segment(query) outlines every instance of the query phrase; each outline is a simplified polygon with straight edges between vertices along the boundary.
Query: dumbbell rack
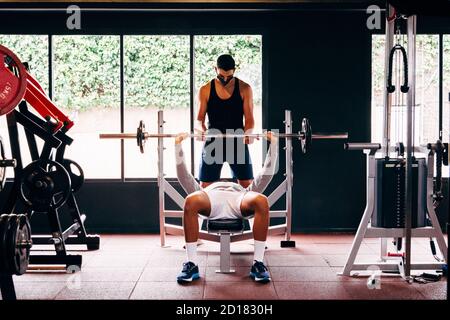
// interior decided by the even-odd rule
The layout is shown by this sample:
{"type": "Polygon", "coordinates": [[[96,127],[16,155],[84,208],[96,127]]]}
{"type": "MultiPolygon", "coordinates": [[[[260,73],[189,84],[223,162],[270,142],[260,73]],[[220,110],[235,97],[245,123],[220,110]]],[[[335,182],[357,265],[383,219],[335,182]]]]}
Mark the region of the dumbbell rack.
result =
{"type": "MultiPolygon", "coordinates": [[[[268,197],[268,201],[270,207],[274,204],[285,194],[285,210],[270,210],[270,218],[284,218],[286,222],[269,226],[268,235],[285,235],[285,240],[281,242],[281,247],[295,247],[295,241],[291,241],[292,215],[292,196],[293,174],[292,167],[293,163],[292,156],[292,137],[286,137],[285,153],[286,167],[285,178],[268,197]]],[[[165,207],[165,198],[166,194],[181,208],[183,208],[185,199],[167,180],[164,173],[164,138],[160,137],[158,140],[158,171],[159,205],[160,239],[162,248],[166,246],[166,235],[173,235],[184,236],[183,227],[178,225],[166,222],[166,218],[183,218],[183,210],[167,210],[165,207]]],[[[252,230],[247,230],[240,234],[232,234],[229,241],[233,242],[247,240],[253,238],[252,230]]],[[[220,242],[220,236],[200,230],[199,235],[200,239],[216,242],[220,242]]],[[[290,110],[285,110],[285,133],[292,134],[292,122],[290,110]]],[[[164,123],[163,110],[158,111],[158,134],[164,134],[164,123]]]]}

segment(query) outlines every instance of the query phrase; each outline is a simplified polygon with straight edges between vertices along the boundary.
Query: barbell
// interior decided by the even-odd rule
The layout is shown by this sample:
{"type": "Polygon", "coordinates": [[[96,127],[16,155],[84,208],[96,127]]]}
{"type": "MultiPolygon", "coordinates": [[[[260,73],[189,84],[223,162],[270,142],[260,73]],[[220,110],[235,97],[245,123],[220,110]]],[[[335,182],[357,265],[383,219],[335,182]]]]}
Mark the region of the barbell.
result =
{"type": "MultiPolygon", "coordinates": [[[[292,138],[296,138],[300,141],[302,153],[306,154],[312,144],[312,140],[344,139],[348,139],[348,132],[332,133],[312,133],[312,130],[310,122],[307,118],[303,118],[301,124],[301,130],[297,133],[279,133],[275,135],[279,138],[283,138],[287,139],[292,138]]],[[[165,133],[161,134],[157,133],[150,133],[145,131],[145,123],[141,119],[136,134],[132,133],[104,133],[99,135],[99,139],[136,139],[138,147],[140,148],[141,153],[144,153],[146,140],[153,138],[176,138],[179,134],[169,133],[165,133]]],[[[266,133],[253,133],[231,134],[227,133],[223,134],[221,133],[217,134],[213,133],[189,133],[187,136],[191,138],[200,138],[204,139],[215,138],[243,138],[247,137],[252,138],[261,138],[266,136],[266,133]]]]}

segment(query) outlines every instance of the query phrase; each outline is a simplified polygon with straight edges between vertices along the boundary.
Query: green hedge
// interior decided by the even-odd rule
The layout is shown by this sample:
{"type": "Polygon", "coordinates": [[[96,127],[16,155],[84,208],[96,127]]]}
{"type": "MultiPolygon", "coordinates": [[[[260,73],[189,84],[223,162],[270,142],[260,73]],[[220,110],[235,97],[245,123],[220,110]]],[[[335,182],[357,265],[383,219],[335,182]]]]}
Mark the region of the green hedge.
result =
{"type": "MultiPolygon", "coordinates": [[[[95,108],[118,108],[120,104],[120,57],[118,36],[54,36],[54,98],[57,105],[66,110],[85,110],[95,108]]],[[[124,65],[125,103],[127,107],[188,108],[190,101],[190,83],[189,36],[124,36],[124,65]]],[[[261,94],[261,36],[237,35],[239,36],[195,36],[195,89],[215,76],[213,68],[217,56],[223,53],[230,53],[235,57],[238,67],[236,75],[251,84],[254,90],[255,103],[259,105],[261,94]]],[[[48,88],[48,47],[46,36],[0,35],[0,43],[17,53],[21,60],[29,62],[32,68],[31,72],[46,89],[48,88]]]]}

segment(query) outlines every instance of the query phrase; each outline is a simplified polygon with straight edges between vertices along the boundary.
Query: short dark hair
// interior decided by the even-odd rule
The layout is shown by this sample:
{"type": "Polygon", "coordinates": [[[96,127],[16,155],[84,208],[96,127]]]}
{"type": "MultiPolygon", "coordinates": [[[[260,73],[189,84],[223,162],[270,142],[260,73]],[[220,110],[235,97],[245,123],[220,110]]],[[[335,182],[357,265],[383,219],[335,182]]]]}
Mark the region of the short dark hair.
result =
{"type": "Polygon", "coordinates": [[[235,61],[231,55],[227,54],[222,54],[224,55],[220,55],[217,60],[217,67],[226,71],[233,69],[235,69],[235,61]]]}

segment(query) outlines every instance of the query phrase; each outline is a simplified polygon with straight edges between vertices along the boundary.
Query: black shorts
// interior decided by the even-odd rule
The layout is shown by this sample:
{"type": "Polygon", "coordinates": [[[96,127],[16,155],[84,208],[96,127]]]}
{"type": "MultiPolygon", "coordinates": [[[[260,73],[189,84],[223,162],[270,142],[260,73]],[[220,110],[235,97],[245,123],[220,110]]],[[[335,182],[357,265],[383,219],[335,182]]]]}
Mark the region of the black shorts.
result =
{"type": "Polygon", "coordinates": [[[253,179],[253,171],[251,159],[248,148],[248,145],[244,144],[242,139],[234,139],[228,138],[223,141],[222,152],[217,152],[221,150],[208,148],[215,139],[211,139],[206,141],[203,147],[199,171],[199,180],[203,182],[214,182],[220,180],[222,167],[224,162],[227,162],[230,166],[233,175],[233,179],[244,180],[249,180],[253,179]]]}

